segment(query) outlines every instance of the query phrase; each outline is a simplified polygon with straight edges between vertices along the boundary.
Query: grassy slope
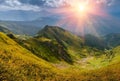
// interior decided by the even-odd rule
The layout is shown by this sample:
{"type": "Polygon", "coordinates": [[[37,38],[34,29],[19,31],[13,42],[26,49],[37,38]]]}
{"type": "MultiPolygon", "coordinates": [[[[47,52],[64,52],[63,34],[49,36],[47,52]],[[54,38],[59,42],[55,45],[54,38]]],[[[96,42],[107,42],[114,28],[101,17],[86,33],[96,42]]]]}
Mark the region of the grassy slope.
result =
{"type": "Polygon", "coordinates": [[[39,57],[46,60],[50,62],[56,62],[64,60],[65,61],[69,63],[72,63],[72,60],[70,56],[63,47],[64,46],[62,46],[58,43],[45,38],[36,38],[38,39],[34,38],[30,38],[32,39],[24,40],[26,41],[19,43],[26,48],[39,57]]]}
{"type": "MultiPolygon", "coordinates": [[[[114,56],[107,65],[107,66],[102,67],[98,69],[99,68],[91,70],[90,69],[87,70],[87,69],[84,70],[73,67],[74,68],[68,68],[63,70],[64,73],[66,74],[68,81],[120,81],[120,46],[115,48],[112,50],[112,51],[114,55],[114,56]]],[[[96,61],[97,60],[94,60],[94,65],[96,61]]],[[[89,66],[88,66],[88,68],[91,68],[89,66]]],[[[98,62],[97,64],[99,64],[98,62]]]]}
{"type": "Polygon", "coordinates": [[[79,74],[76,70],[76,73],[75,73],[75,70],[74,72],[71,76],[72,78],[71,79],[75,78],[74,79],[75,81],[80,80],[78,79],[85,81],[120,81],[120,46],[117,47],[112,50],[112,53],[115,55],[111,58],[113,59],[110,61],[109,65],[98,69],[94,70],[85,71],[79,74]],[[76,76],[72,76],[74,74],[75,74],[77,75],[76,76]]]}
{"type": "Polygon", "coordinates": [[[48,63],[45,61],[33,55],[32,53],[27,50],[23,48],[11,39],[7,37],[7,36],[2,33],[0,33],[0,81],[4,80],[11,81],[22,81],[20,80],[27,81],[37,81],[44,80],[52,78],[54,79],[56,78],[53,78],[56,73],[56,69],[48,63]]]}
{"type": "Polygon", "coordinates": [[[1,33],[0,34],[0,69],[0,79],[1,81],[5,80],[10,81],[22,81],[20,80],[27,81],[62,81],[119,81],[120,79],[120,51],[120,47],[113,49],[113,53],[116,55],[111,62],[111,63],[109,66],[103,67],[99,69],[94,70],[90,70],[82,71],[78,69],[74,68],[67,69],[62,71],[60,69],[59,71],[52,66],[47,62],[35,56],[30,52],[27,50],[23,48],[15,42],[9,38],[5,35],[1,33]]]}

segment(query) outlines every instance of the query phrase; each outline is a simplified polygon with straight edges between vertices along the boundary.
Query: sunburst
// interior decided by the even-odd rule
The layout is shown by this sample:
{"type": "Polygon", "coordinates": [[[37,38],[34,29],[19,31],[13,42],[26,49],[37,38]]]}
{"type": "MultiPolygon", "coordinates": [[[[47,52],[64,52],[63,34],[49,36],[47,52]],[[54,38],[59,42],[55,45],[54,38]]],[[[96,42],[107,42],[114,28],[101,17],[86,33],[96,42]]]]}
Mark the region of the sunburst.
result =
{"type": "Polygon", "coordinates": [[[86,0],[85,1],[83,0],[74,0],[71,5],[72,6],[57,9],[52,12],[56,13],[54,12],[64,15],[65,18],[64,19],[59,21],[58,24],[61,25],[59,26],[64,25],[68,27],[73,27],[69,29],[71,30],[72,28],[72,30],[78,32],[76,33],[80,33],[84,34],[84,30],[86,26],[86,24],[89,28],[89,30],[91,26],[92,31],[95,32],[96,32],[94,28],[92,28],[94,23],[95,22],[94,17],[99,16],[103,17],[107,14],[100,8],[100,6],[92,2],[86,2],[86,0]],[[73,26],[74,24],[74,28],[73,26]]]}

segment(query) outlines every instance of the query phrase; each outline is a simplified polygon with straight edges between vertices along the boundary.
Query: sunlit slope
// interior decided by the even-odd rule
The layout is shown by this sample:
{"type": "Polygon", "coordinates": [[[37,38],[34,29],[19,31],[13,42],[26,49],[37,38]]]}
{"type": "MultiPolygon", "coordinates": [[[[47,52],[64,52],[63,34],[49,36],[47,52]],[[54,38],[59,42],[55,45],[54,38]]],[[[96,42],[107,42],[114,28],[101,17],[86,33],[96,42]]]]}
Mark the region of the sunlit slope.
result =
{"type": "Polygon", "coordinates": [[[37,81],[49,79],[55,77],[54,75],[56,74],[56,70],[49,64],[43,60],[39,58],[38,58],[30,52],[27,50],[23,48],[11,39],[4,34],[2,33],[0,33],[0,80],[3,81],[3,80],[6,81],[37,81]]]}
{"type": "Polygon", "coordinates": [[[112,49],[112,53],[110,54],[113,54],[113,58],[111,63],[113,63],[120,62],[120,46],[118,46],[112,49]]]}
{"type": "MultiPolygon", "coordinates": [[[[111,54],[110,52],[108,56],[107,54],[106,60],[109,60],[108,65],[100,68],[99,69],[87,70],[82,71],[74,68],[71,69],[71,68],[67,70],[65,71],[64,69],[65,73],[67,71],[67,75],[70,77],[68,81],[119,81],[120,79],[120,46],[117,47],[111,50],[111,54]]],[[[93,61],[96,62],[96,60],[93,61]]],[[[89,66],[88,68],[90,68],[89,66]]]]}
{"type": "MultiPolygon", "coordinates": [[[[11,39],[6,36],[5,34],[1,33],[0,34],[0,80],[3,81],[22,81],[20,80],[27,81],[63,81],[119,81],[120,79],[120,51],[120,47],[118,47],[114,48],[108,57],[112,59],[110,61],[108,65],[108,66],[103,67],[98,69],[92,70],[81,71],[81,69],[74,68],[72,67],[69,69],[63,71],[59,70],[59,71],[52,66],[47,62],[35,56],[30,52],[24,48],[22,47],[11,39]]],[[[42,40],[43,42],[43,39],[42,40]]]]}
{"type": "MultiPolygon", "coordinates": [[[[98,81],[99,78],[99,81],[119,81],[120,79],[120,46],[114,48],[110,51],[109,55],[107,55],[108,60],[109,58],[109,62],[108,66],[104,67],[101,68],[93,71],[89,71],[87,72],[88,74],[89,79],[92,81],[98,81]]],[[[84,74],[86,74],[85,72],[84,74]]]]}
{"type": "Polygon", "coordinates": [[[72,70],[69,74],[70,77],[68,81],[119,81],[120,79],[120,62],[113,64],[106,67],[95,70],[83,71],[85,72],[79,72],[78,70],[74,70],[74,73],[72,70]]]}

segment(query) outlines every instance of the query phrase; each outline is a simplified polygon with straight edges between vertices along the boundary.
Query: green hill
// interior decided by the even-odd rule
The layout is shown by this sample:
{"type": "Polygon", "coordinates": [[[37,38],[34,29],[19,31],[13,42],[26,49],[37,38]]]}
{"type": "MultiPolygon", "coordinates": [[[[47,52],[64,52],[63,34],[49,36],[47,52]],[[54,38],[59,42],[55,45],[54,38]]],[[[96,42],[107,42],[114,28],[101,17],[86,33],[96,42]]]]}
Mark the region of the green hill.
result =
{"type": "Polygon", "coordinates": [[[55,26],[47,26],[49,25],[45,26],[42,30],[40,30],[35,38],[41,38],[41,37],[49,39],[52,41],[55,41],[64,47],[69,54],[74,58],[79,57],[83,57],[93,54],[91,55],[100,55],[96,53],[101,51],[96,48],[91,47],[87,45],[86,45],[85,41],[86,42],[83,38],[71,33],[71,32],[68,31],[59,27],[55,26]],[[93,53],[94,50],[94,54],[93,53]]]}
{"type": "MultiPolygon", "coordinates": [[[[57,36],[54,37],[52,33],[50,32],[47,33],[48,30],[49,32],[49,28],[50,30],[54,30],[50,28],[45,27],[42,31],[41,29],[41,35],[40,32],[39,32],[38,36],[22,41],[18,41],[22,46],[26,48],[39,57],[44,59],[50,62],[54,62],[65,61],[68,63],[72,64],[73,62],[73,60],[70,55],[67,51],[67,46],[63,43],[65,42],[61,40],[66,37],[68,36],[63,37],[60,39],[61,38],[56,38],[57,36]],[[47,34],[50,34],[48,35],[54,38],[49,38],[43,35],[46,31],[47,34]]],[[[56,31],[57,29],[61,34],[63,34],[61,33],[65,34],[65,30],[61,29],[57,27],[56,29],[55,31],[58,32],[56,31]],[[64,30],[64,33],[63,32],[64,30]]],[[[71,36],[67,37],[70,38],[70,37],[71,36]]],[[[64,36],[64,35],[60,35],[63,36],[64,36]]],[[[66,33],[68,33],[67,31],[66,33]]]]}
{"type": "Polygon", "coordinates": [[[66,47],[69,46],[75,46],[80,47],[83,42],[81,38],[73,34],[68,31],[56,26],[47,26],[49,25],[46,26],[41,30],[38,32],[37,37],[43,37],[53,40],[55,40],[66,47]]]}
{"type": "Polygon", "coordinates": [[[89,56],[90,55],[92,55],[97,56],[102,54],[102,51],[98,50],[99,49],[88,47],[90,46],[85,46],[84,43],[83,39],[82,39],[79,37],[59,27],[50,26],[46,26],[46,27],[39,31],[37,35],[35,37],[25,40],[18,40],[17,42],[21,45],[26,48],[39,57],[46,60],[50,62],[55,62],[64,61],[68,63],[72,64],[78,59],[89,56]]]}

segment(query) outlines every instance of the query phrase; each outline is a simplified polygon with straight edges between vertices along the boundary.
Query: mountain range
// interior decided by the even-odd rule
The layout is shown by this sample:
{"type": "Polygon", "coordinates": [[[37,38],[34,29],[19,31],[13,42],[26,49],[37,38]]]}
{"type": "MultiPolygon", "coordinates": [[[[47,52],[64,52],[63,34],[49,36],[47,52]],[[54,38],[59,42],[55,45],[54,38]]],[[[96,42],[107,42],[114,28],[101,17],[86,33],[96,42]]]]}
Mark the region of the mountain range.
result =
{"type": "Polygon", "coordinates": [[[120,56],[119,37],[119,33],[113,34],[109,34],[103,37],[98,37],[91,35],[88,34],[84,37],[79,36],[74,34],[69,31],[57,26],[51,26],[47,25],[43,28],[38,30],[38,32],[33,36],[29,37],[20,37],[12,31],[8,29],[4,26],[0,26],[0,32],[4,32],[0,34],[0,61],[1,59],[0,68],[0,80],[3,81],[5,80],[10,81],[22,81],[20,80],[29,81],[80,81],[86,81],[90,80],[93,81],[97,81],[99,77],[99,81],[119,81],[119,77],[120,70],[119,65],[120,67],[120,56]]]}
{"type": "MultiPolygon", "coordinates": [[[[35,35],[38,31],[39,30],[43,28],[44,28],[45,25],[49,25],[52,26],[56,25],[61,27],[69,31],[70,31],[75,34],[80,35],[81,31],[79,28],[78,30],[76,24],[74,22],[70,24],[69,25],[69,21],[67,21],[67,22],[64,20],[68,20],[72,18],[68,17],[64,18],[60,19],[62,18],[58,16],[52,16],[52,17],[47,16],[45,17],[39,17],[33,20],[25,21],[0,21],[0,26],[4,26],[13,32],[17,34],[35,35]],[[59,22],[66,22],[66,23],[68,22],[68,25],[63,24],[65,23],[61,23],[59,22]],[[77,31],[75,30],[77,29],[77,31]]],[[[120,33],[119,31],[120,29],[119,24],[120,26],[119,22],[120,20],[118,19],[106,18],[106,19],[103,17],[97,17],[99,16],[92,18],[92,14],[88,21],[85,21],[87,22],[83,25],[84,29],[84,34],[101,35],[99,36],[103,35],[101,36],[106,35],[112,33],[120,33]],[[91,24],[88,22],[92,21],[92,23],[91,24]],[[114,30],[113,28],[114,26],[114,30]]]]}

